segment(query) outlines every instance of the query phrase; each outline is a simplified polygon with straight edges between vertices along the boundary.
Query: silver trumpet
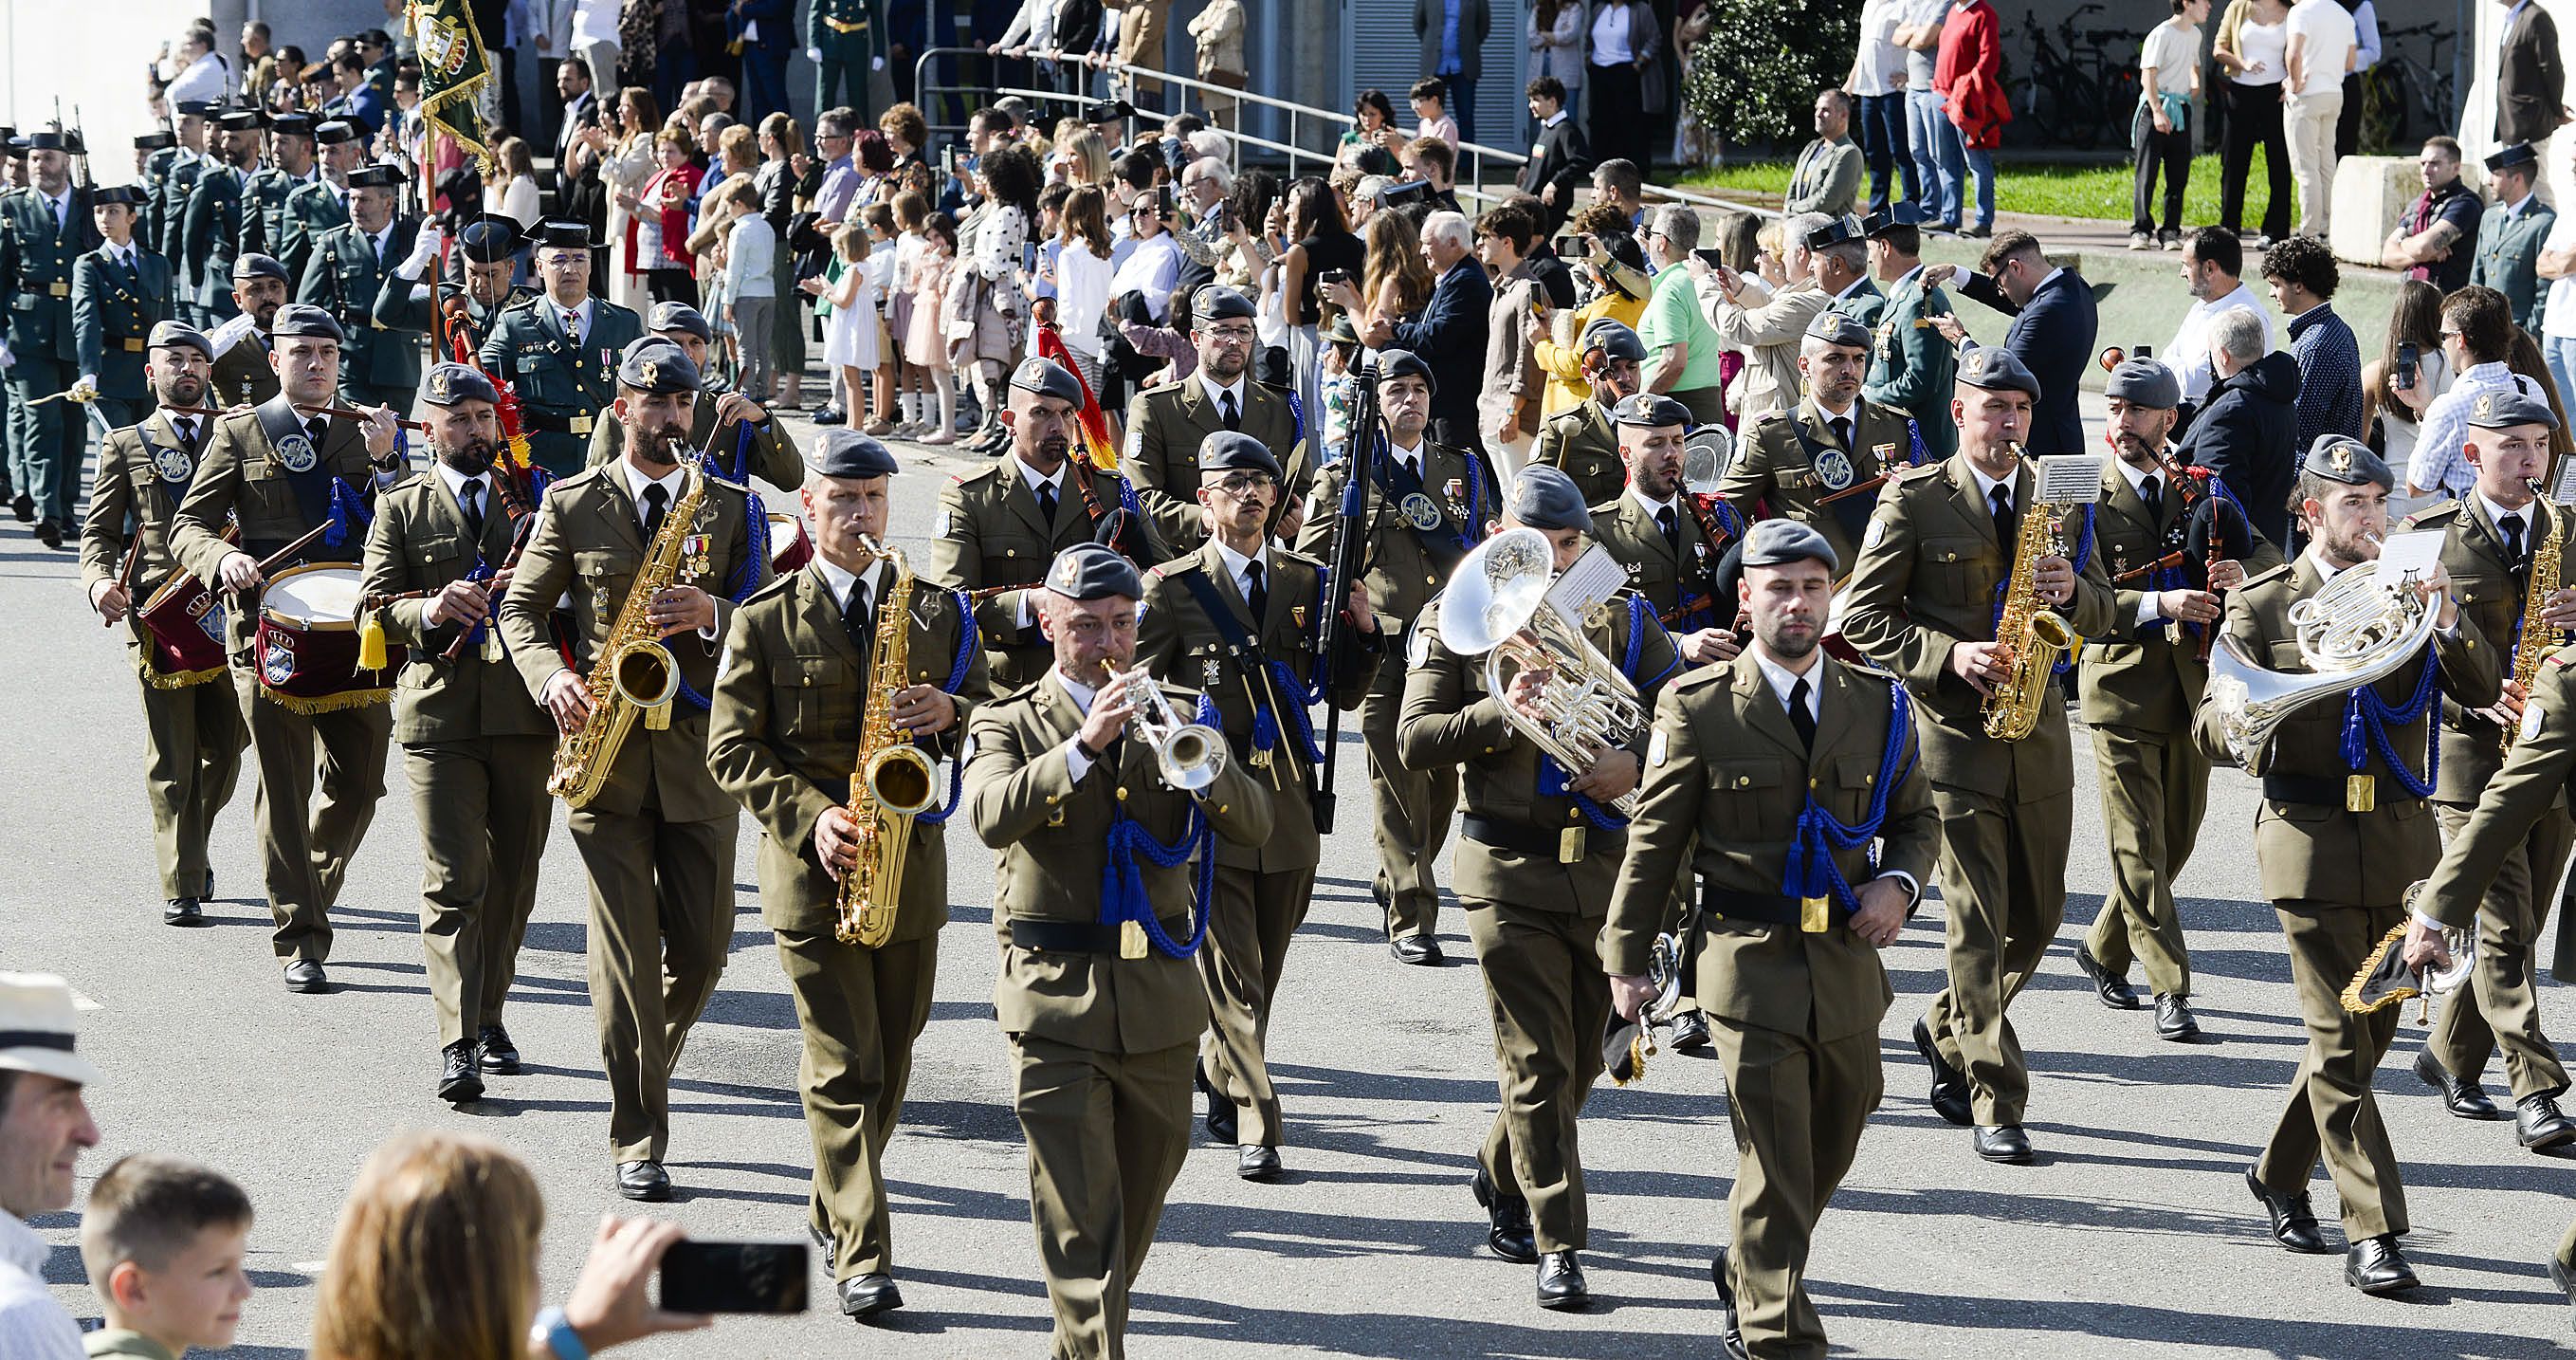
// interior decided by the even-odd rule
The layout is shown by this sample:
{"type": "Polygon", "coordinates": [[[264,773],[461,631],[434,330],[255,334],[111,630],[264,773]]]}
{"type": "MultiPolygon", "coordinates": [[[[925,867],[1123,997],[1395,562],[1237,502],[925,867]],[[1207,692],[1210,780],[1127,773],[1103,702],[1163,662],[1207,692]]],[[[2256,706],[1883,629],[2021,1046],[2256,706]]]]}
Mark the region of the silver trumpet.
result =
{"type": "Polygon", "coordinates": [[[1223,733],[1210,726],[1181,720],[1146,668],[1141,666],[1114,679],[1135,710],[1129,722],[1129,733],[1153,750],[1161,779],[1173,788],[1194,793],[1209,787],[1222,772],[1229,753],[1223,733]]]}
{"type": "MultiPolygon", "coordinates": [[[[1584,637],[1579,621],[1567,619],[1545,599],[1553,578],[1553,555],[1544,534],[1523,526],[1497,533],[1462,558],[1442,594],[1439,624],[1442,644],[1462,657],[1484,655],[1486,685],[1515,729],[1557,760],[1569,777],[1586,771],[1607,751],[1627,746],[1650,720],[1632,683],[1584,637]],[[1537,704],[1546,721],[1535,722],[1506,700],[1513,678],[1531,670],[1546,676],[1537,704]]],[[[1641,792],[1634,790],[1611,802],[1622,816],[1633,817],[1641,805],[1641,792]]]]}
{"type": "Polygon", "coordinates": [[[2318,594],[2294,604],[2289,612],[2301,657],[2312,673],[2275,672],[2246,656],[2232,638],[2220,637],[2211,652],[2208,691],[2232,757],[2249,769],[2282,720],[2296,709],[2321,699],[2341,696],[2385,677],[2422,652],[2436,630],[2440,605],[2419,595],[2411,578],[2389,587],[2377,583],[2375,564],[2364,562],[2339,572],[2318,594]]]}

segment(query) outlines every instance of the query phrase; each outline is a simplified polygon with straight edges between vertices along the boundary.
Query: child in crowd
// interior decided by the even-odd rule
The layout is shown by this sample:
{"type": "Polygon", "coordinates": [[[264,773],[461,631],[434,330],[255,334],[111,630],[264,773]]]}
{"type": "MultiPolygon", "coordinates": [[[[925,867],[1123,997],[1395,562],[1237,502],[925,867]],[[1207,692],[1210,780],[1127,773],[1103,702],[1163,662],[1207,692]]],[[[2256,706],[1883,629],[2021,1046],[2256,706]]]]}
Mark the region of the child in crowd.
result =
{"type": "Polygon", "coordinates": [[[924,444],[943,445],[954,442],[957,404],[942,302],[958,243],[954,220],[945,213],[932,213],[920,227],[924,245],[912,269],[911,312],[905,347],[908,361],[926,369],[936,396],[936,409],[925,413],[933,419],[928,433],[919,438],[924,444]]]}
{"type": "Polygon", "coordinates": [[[897,432],[896,399],[899,366],[892,336],[887,328],[887,304],[896,254],[896,221],[890,205],[875,202],[861,210],[861,222],[867,234],[868,252],[860,267],[869,275],[868,294],[874,301],[874,314],[866,323],[869,334],[875,338],[872,388],[875,417],[864,431],[876,437],[897,432]]]}
{"type": "Polygon", "coordinates": [[[847,396],[846,427],[859,430],[867,424],[862,402],[862,375],[877,368],[876,335],[877,299],[866,263],[869,236],[863,221],[852,221],[838,228],[830,239],[836,259],[830,279],[809,281],[808,285],[830,309],[825,323],[824,362],[836,372],[847,396]]]}
{"type": "Polygon", "coordinates": [[[898,229],[889,283],[884,293],[889,303],[889,332],[900,368],[899,404],[901,415],[896,437],[915,438],[929,429],[929,395],[926,362],[911,343],[913,309],[915,304],[914,277],[927,243],[924,227],[930,211],[928,195],[909,186],[894,197],[891,207],[898,229]]]}
{"type": "Polygon", "coordinates": [[[101,1301],[106,1328],[86,1337],[87,1355],[176,1360],[191,1349],[222,1350],[232,1346],[242,1306],[253,1290],[243,1264],[253,1208],[240,1186],[217,1172],[163,1154],[139,1153],[117,1160],[95,1182],[82,1220],[80,1248],[88,1276],[101,1301]]]}
{"type": "Polygon", "coordinates": [[[1409,104],[1417,119],[1416,138],[1437,136],[1447,142],[1452,152],[1457,152],[1461,139],[1458,123],[1445,110],[1446,84],[1438,76],[1427,76],[1412,84],[1409,93],[1409,104]]]}
{"type": "Polygon", "coordinates": [[[1328,464],[1341,460],[1347,444],[1351,419],[1359,394],[1354,366],[1360,345],[1347,313],[1336,312],[1323,335],[1327,343],[1321,357],[1322,441],[1321,463],[1328,464]]]}

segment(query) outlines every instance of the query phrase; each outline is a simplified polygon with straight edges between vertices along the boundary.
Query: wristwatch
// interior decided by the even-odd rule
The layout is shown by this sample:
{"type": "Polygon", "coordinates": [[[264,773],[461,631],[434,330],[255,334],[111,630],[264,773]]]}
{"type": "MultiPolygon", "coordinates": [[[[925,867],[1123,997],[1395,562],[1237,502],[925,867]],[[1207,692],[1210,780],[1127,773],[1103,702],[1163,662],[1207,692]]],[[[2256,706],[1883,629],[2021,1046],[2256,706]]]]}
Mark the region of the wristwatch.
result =
{"type": "Polygon", "coordinates": [[[538,1313],[532,1330],[557,1360],[590,1360],[590,1354],[561,1306],[548,1306],[538,1313]]]}

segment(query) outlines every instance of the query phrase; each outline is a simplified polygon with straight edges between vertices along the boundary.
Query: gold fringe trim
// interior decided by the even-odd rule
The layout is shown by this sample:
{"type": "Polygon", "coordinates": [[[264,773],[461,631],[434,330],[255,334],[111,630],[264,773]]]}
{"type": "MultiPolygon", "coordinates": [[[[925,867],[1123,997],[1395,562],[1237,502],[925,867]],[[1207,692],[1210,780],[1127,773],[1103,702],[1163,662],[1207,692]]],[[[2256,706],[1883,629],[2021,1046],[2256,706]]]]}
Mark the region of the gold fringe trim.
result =
{"type": "Polygon", "coordinates": [[[313,716],[360,707],[389,703],[392,695],[391,689],[356,690],[315,698],[286,695],[262,683],[259,688],[262,699],[302,716],[313,716]]]}
{"type": "MultiPolygon", "coordinates": [[[[2379,969],[2390,950],[2402,947],[2409,930],[2409,924],[2400,924],[2389,931],[2367,955],[2360,968],[2342,991],[2341,1000],[2342,1008],[2349,1014],[2366,1015],[2401,1003],[2420,994],[2420,988],[2400,986],[2374,1002],[2364,1002],[2362,995],[2363,987],[2379,969]]],[[[2411,914],[2413,894],[2410,890],[2405,901],[2411,914]]]]}
{"type": "Polygon", "coordinates": [[[176,690],[195,686],[230,676],[229,667],[220,667],[204,670],[170,673],[161,672],[147,665],[141,672],[141,679],[147,687],[158,690],[176,690]]]}

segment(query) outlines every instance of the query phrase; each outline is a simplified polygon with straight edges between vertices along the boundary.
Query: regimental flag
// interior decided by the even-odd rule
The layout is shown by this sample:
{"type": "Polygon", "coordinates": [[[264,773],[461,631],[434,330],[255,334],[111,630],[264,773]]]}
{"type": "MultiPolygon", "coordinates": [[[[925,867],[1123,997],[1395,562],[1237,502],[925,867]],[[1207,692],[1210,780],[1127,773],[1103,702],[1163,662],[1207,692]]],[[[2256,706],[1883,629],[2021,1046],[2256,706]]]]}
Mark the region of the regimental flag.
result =
{"type": "Polygon", "coordinates": [[[421,115],[433,132],[443,132],[473,154],[489,173],[491,151],[483,142],[474,103],[483,86],[493,78],[489,57],[472,17],[467,0],[410,0],[408,18],[414,33],[422,71],[421,115]]]}
{"type": "Polygon", "coordinates": [[[1095,468],[1105,473],[1118,468],[1118,452],[1109,437],[1105,416],[1082,374],[1079,365],[1053,325],[1044,325],[1037,328],[1036,353],[1071,373],[1084,396],[1076,416],[1086,458],[1095,468]]]}

